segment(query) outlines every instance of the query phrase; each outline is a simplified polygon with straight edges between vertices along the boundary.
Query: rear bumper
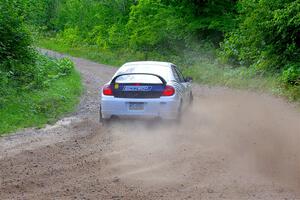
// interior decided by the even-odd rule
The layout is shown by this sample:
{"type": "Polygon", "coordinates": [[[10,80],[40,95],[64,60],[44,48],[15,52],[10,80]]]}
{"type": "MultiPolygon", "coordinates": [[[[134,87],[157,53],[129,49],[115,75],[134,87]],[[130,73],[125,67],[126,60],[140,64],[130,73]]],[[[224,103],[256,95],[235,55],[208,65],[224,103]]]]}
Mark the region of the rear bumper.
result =
{"type": "Polygon", "coordinates": [[[104,119],[108,119],[112,116],[127,117],[140,117],[145,118],[143,117],[149,118],[147,117],[153,118],[157,117],[165,119],[176,119],[178,113],[180,102],[174,97],[164,97],[152,99],[147,99],[125,98],[117,98],[109,96],[102,96],[101,101],[101,106],[102,116],[104,119]],[[134,102],[144,102],[144,110],[129,110],[129,104],[134,102]]]}

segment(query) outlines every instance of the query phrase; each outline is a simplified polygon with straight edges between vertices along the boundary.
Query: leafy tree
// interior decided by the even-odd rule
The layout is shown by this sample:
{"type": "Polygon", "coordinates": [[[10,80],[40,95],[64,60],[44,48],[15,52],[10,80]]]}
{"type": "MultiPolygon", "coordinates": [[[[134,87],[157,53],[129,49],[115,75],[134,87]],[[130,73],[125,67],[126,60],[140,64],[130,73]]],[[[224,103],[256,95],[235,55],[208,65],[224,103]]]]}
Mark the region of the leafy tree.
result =
{"type": "Polygon", "coordinates": [[[227,37],[222,46],[223,52],[220,54],[226,59],[237,64],[255,67],[258,71],[285,71],[283,80],[290,80],[285,82],[296,84],[299,84],[300,76],[299,67],[300,69],[300,0],[276,0],[272,1],[264,0],[242,0],[238,3],[240,16],[239,18],[240,22],[238,29],[235,30],[227,35],[227,37]],[[291,77],[287,77],[289,73],[291,77]]]}
{"type": "MultiPolygon", "coordinates": [[[[256,71],[263,72],[282,73],[281,81],[285,84],[299,85],[300,41],[299,24],[300,0],[167,0],[12,0],[0,0],[4,2],[14,2],[10,5],[17,5],[23,9],[16,9],[21,14],[15,14],[22,23],[26,22],[32,26],[42,27],[44,30],[57,32],[62,42],[72,45],[96,45],[103,49],[128,49],[148,54],[158,55],[154,53],[182,56],[184,50],[197,52],[202,42],[218,48],[221,42],[220,58],[235,65],[252,66],[256,71]]],[[[24,31],[20,31],[24,36],[24,41],[30,42],[30,37],[26,38],[26,26],[22,25],[24,31]]],[[[30,55],[25,53],[14,53],[14,55],[30,55]]],[[[10,15],[2,13],[1,17],[10,15]]],[[[30,53],[29,44],[26,48],[30,53]]],[[[13,51],[23,50],[22,48],[13,51]]]]}
{"type": "Polygon", "coordinates": [[[58,7],[61,3],[65,1],[66,0],[21,0],[24,4],[24,8],[23,12],[25,17],[25,21],[29,22],[29,24],[34,26],[34,28],[41,28],[48,31],[56,28],[55,21],[54,21],[58,13],[58,7]]]}
{"type": "Polygon", "coordinates": [[[22,16],[22,12],[24,4],[20,1],[16,0],[12,1],[8,0],[1,0],[0,7],[0,39],[1,37],[0,46],[0,64],[2,67],[2,71],[4,67],[8,68],[13,63],[17,62],[22,63],[27,63],[31,61],[32,55],[32,51],[30,47],[31,41],[31,37],[29,32],[24,23],[24,17],[22,16]]]}
{"type": "Polygon", "coordinates": [[[284,63],[287,61],[296,61],[299,57],[294,54],[299,55],[299,41],[300,33],[299,35],[300,21],[300,0],[293,1],[281,0],[271,1],[263,0],[258,2],[253,0],[249,1],[239,1],[240,13],[240,20],[241,22],[238,29],[228,34],[227,39],[224,44],[225,51],[228,51],[228,55],[234,56],[237,61],[245,62],[248,64],[255,64],[259,67],[268,67],[260,65],[260,63],[268,58],[271,58],[273,54],[275,59],[273,65],[268,66],[272,68],[281,68],[283,65],[278,65],[278,61],[284,63]]]}
{"type": "Polygon", "coordinates": [[[58,77],[66,75],[70,73],[70,63],[64,60],[60,62],[56,63],[43,56],[39,55],[32,46],[32,37],[26,25],[25,20],[28,15],[26,10],[28,2],[21,0],[1,0],[0,7],[0,85],[0,92],[2,97],[9,93],[9,88],[20,89],[30,89],[43,87],[47,85],[46,83],[53,79],[53,77],[58,77]]]}
{"type": "Polygon", "coordinates": [[[168,48],[172,49],[172,45],[183,37],[183,30],[185,29],[186,23],[179,17],[174,8],[163,4],[160,2],[148,0],[140,0],[138,4],[134,6],[132,6],[127,26],[130,36],[130,43],[131,47],[141,50],[147,51],[152,50],[161,47],[168,48]]]}

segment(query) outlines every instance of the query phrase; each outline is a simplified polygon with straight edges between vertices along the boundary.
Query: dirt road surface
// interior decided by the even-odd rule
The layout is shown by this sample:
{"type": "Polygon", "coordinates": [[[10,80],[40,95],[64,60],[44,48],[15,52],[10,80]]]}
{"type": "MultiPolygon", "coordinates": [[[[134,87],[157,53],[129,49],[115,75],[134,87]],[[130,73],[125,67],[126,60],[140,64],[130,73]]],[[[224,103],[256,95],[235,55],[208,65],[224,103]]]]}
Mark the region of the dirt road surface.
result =
{"type": "MultiPolygon", "coordinates": [[[[102,127],[98,122],[99,89],[112,75],[117,69],[77,58],[72,58],[82,75],[86,91],[76,112],[53,125],[49,125],[42,129],[27,129],[12,135],[0,138],[0,199],[133,199],[214,199],[241,200],[245,199],[282,200],[300,199],[300,113],[291,105],[277,98],[266,95],[217,87],[194,86],[195,103],[185,114],[181,124],[160,123],[143,121],[117,121],[108,127],[102,127]]],[[[47,52],[52,55],[61,56],[52,52],[47,52]]]]}

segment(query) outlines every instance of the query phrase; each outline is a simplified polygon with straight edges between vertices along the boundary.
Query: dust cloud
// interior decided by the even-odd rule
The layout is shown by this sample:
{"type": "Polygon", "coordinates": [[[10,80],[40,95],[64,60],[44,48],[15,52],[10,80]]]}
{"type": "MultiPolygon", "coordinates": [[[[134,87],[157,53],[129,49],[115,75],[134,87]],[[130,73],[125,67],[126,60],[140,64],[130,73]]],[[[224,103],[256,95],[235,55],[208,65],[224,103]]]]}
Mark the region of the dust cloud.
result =
{"type": "Polygon", "coordinates": [[[265,95],[254,94],[249,92],[235,91],[234,96],[230,90],[227,91],[208,94],[207,91],[195,98],[193,106],[186,111],[180,124],[163,121],[158,122],[125,120],[115,121],[108,128],[113,137],[113,147],[114,151],[106,155],[113,164],[111,168],[118,176],[132,184],[139,184],[154,187],[163,185],[167,186],[184,185],[189,188],[198,187],[211,187],[220,189],[234,185],[242,188],[251,185],[251,181],[263,185],[271,183],[292,187],[299,191],[300,181],[300,115],[294,108],[278,99],[271,98],[265,95]]]}

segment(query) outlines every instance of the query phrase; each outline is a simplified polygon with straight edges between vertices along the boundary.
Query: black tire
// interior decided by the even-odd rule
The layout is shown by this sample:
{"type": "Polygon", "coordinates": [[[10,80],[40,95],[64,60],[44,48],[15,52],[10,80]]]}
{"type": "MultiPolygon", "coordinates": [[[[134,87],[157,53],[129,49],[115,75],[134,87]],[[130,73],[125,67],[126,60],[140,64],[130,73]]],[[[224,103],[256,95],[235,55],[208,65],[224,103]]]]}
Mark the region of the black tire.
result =
{"type": "Polygon", "coordinates": [[[176,123],[180,123],[182,118],[182,100],[180,103],[180,107],[179,105],[177,116],[175,121],[176,123]]]}
{"type": "Polygon", "coordinates": [[[100,122],[103,126],[108,124],[109,120],[110,119],[104,119],[102,115],[102,109],[100,105],[99,112],[99,124],[100,122]]]}
{"type": "Polygon", "coordinates": [[[190,105],[193,104],[194,98],[193,94],[194,93],[190,92],[190,102],[189,100],[190,105]]]}

